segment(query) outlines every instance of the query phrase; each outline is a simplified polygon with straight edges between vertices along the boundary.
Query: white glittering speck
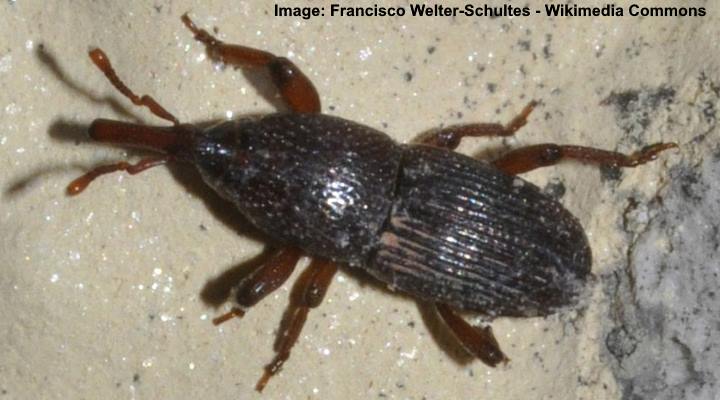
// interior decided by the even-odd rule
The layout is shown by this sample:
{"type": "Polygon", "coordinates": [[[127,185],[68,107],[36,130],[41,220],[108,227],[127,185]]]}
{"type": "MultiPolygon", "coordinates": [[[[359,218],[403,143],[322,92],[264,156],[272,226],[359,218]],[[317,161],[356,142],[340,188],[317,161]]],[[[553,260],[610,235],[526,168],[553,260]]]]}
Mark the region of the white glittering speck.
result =
{"type": "Polygon", "coordinates": [[[358,57],[359,55],[360,60],[364,61],[368,59],[373,54],[371,49],[369,47],[365,47],[367,48],[361,49],[358,53],[358,57]]]}
{"type": "Polygon", "coordinates": [[[56,283],[59,279],[59,275],[56,273],[55,273],[51,275],[50,282],[52,283],[56,283]]]}
{"type": "Polygon", "coordinates": [[[5,108],[5,112],[10,115],[14,115],[18,113],[22,110],[20,106],[13,102],[14,103],[9,103],[5,108]]]}
{"type": "Polygon", "coordinates": [[[401,352],[401,356],[408,359],[415,359],[417,352],[417,348],[413,347],[411,351],[409,352],[401,352]]]}
{"type": "Polygon", "coordinates": [[[6,54],[6,55],[0,58],[0,73],[4,73],[9,71],[11,69],[12,65],[12,57],[10,54],[6,54]]]}

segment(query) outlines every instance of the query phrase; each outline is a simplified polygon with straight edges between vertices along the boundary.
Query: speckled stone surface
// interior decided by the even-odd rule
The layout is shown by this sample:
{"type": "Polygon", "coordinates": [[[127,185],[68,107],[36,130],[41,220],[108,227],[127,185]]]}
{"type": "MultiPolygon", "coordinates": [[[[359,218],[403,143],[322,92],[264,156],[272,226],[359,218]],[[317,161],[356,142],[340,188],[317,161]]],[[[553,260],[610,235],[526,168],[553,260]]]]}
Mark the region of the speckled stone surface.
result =
{"type": "Polygon", "coordinates": [[[539,15],[522,18],[276,18],[268,1],[160,1],[1,2],[0,7],[0,351],[0,398],[272,398],[523,399],[716,398],[718,389],[717,316],[718,137],[716,114],[720,92],[719,12],[713,2],[700,2],[709,12],[703,18],[549,18],[539,15]],[[213,66],[178,18],[188,10],[200,26],[217,29],[221,39],[266,49],[293,59],[317,85],[326,112],[382,129],[402,143],[436,126],[473,121],[508,121],[532,98],[543,102],[515,138],[464,141],[458,151],[490,157],[513,147],[544,142],[571,143],[629,152],[656,141],[676,141],[681,147],[640,168],[618,172],[569,163],[528,173],[525,177],[558,196],[585,226],[593,252],[596,283],[588,289],[586,308],[542,319],[498,319],[492,326],[511,363],[493,370],[464,356],[433,316],[418,309],[415,303],[344,271],[336,277],[323,306],[313,311],[290,360],[260,396],[252,390],[262,368],[273,356],[272,344],[295,277],[242,318],[214,328],[209,319],[222,312],[223,282],[263,248],[226,203],[207,191],[191,167],[156,168],[131,178],[121,173],[101,178],[79,197],[68,198],[64,191],[68,182],[93,165],[129,158],[137,160],[139,153],[89,143],[83,133],[91,120],[98,117],[163,124],[116,93],[85,55],[90,46],[102,46],[127,84],[139,93],[149,93],[184,122],[200,122],[274,110],[242,72],[213,66]]]}

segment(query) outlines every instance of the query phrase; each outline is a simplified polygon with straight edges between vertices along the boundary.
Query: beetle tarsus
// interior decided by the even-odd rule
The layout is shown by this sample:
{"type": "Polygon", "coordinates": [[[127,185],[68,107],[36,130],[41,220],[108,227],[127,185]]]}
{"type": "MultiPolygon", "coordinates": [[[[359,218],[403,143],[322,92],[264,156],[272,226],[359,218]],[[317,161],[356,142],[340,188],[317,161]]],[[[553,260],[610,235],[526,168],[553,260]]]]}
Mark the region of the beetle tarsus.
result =
{"type": "Polygon", "coordinates": [[[539,103],[539,102],[535,100],[531,100],[516,117],[511,120],[511,122],[506,125],[505,128],[506,135],[502,136],[509,136],[514,134],[521,128],[527,124],[527,119],[530,114],[539,103]]]}
{"type": "Polygon", "coordinates": [[[245,311],[238,307],[233,307],[230,311],[217,317],[212,320],[213,325],[217,326],[231,319],[236,318],[240,319],[245,315],[245,311]]]}

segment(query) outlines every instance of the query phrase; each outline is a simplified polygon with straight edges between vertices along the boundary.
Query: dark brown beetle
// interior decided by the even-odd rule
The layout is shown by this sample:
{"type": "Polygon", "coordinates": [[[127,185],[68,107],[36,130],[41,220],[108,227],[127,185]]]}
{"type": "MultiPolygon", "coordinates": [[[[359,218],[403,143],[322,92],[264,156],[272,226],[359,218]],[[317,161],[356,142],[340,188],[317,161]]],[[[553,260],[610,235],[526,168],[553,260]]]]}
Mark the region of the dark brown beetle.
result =
{"type": "Polygon", "coordinates": [[[630,156],[586,147],[543,144],[516,149],[489,164],[454,152],[463,136],[510,136],[523,126],[536,103],[532,102],[507,125],[477,123],[443,128],[416,145],[400,145],[375,129],[321,113],[319,97],[311,81],[289,60],[260,50],[223,43],[195,25],[186,14],[181,19],[206,49],[212,59],[239,67],[266,68],[291,112],[229,121],[204,130],[190,124],[182,124],[151,97],[134,95],[118,78],[105,54],[97,48],[89,53],[92,60],[118,90],[136,105],[146,106],[157,116],[172,122],[172,127],[154,127],[100,119],[93,122],[88,132],[93,140],[154,150],[164,155],[144,159],[133,165],[123,162],[98,167],[72,182],[67,191],[76,195],[101,174],[123,170],[132,174],[172,161],[193,163],[209,186],[237,206],[246,218],[285,247],[268,262],[255,270],[236,287],[237,308],[213,321],[217,324],[243,312],[284,283],[303,253],[314,259],[299,279],[287,331],[282,333],[278,352],[255,387],[260,391],[287,359],[311,308],[319,305],[339,263],[362,269],[393,289],[434,304],[441,318],[469,351],[490,366],[507,361],[489,327],[473,327],[457,315],[453,309],[476,311],[491,317],[505,316],[518,317],[545,316],[575,305],[590,275],[591,253],[584,231],[575,217],[532,184],[514,175],[569,159],[606,166],[633,167],[654,159],[659,152],[677,146],[672,143],[656,143],[630,156]]]}

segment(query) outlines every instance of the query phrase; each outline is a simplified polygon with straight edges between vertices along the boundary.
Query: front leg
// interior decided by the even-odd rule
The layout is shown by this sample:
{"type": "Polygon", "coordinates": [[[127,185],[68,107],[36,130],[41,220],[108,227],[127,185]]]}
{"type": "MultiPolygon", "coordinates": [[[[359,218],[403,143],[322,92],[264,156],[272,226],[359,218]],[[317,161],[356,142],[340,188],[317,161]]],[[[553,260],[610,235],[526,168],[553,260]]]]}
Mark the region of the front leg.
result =
{"type": "Polygon", "coordinates": [[[236,301],[238,306],[233,308],[227,313],[213,319],[213,324],[218,325],[234,317],[240,318],[245,315],[245,310],[253,306],[265,297],[280,287],[286,281],[293,271],[302,254],[300,250],[292,247],[282,249],[277,252],[268,260],[240,281],[235,288],[236,301]]]}
{"type": "Polygon", "coordinates": [[[322,110],[318,93],[311,81],[293,62],[283,57],[278,57],[271,53],[261,50],[239,45],[226,44],[213,36],[205,30],[198,28],[185,13],[181,19],[188,29],[192,31],[196,39],[204,44],[211,59],[238,67],[257,67],[266,68],[269,72],[275,85],[279,91],[283,99],[294,112],[311,113],[318,113],[322,110]]]}

